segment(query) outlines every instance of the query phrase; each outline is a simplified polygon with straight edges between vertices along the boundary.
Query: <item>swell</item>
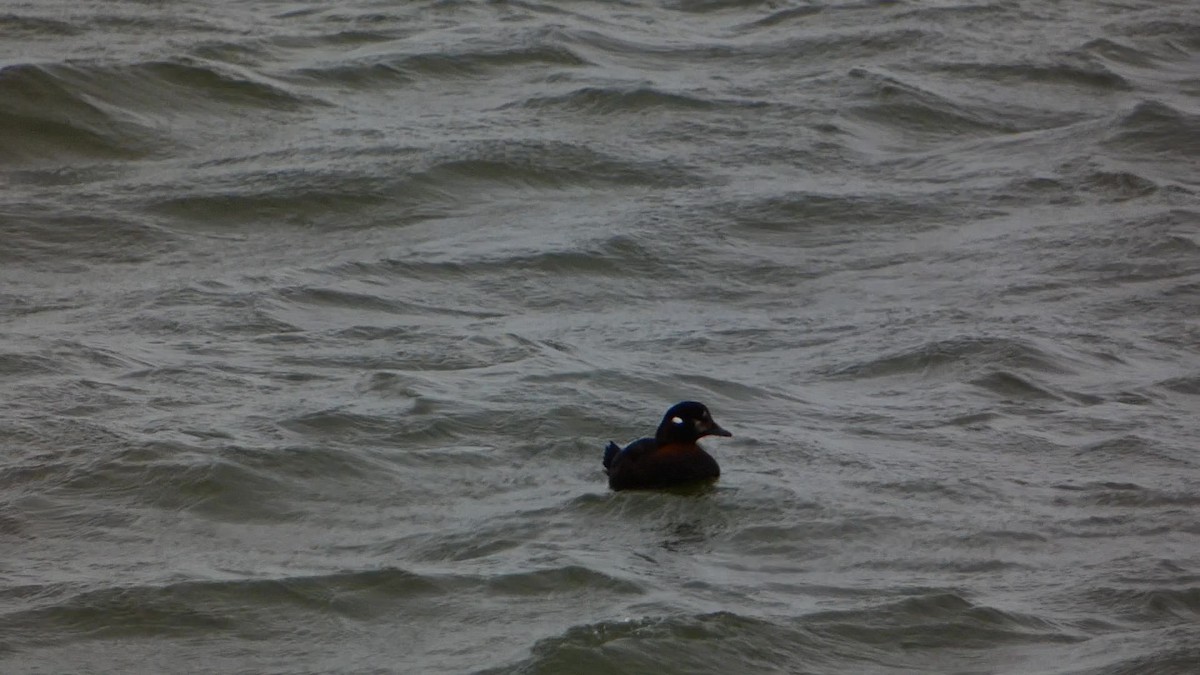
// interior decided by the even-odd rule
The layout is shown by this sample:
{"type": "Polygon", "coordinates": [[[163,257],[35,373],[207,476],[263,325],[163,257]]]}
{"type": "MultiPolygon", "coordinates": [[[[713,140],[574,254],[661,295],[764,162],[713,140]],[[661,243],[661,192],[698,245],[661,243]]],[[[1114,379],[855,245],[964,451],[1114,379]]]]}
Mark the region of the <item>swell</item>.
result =
{"type": "Polygon", "coordinates": [[[894,75],[885,75],[856,67],[848,73],[850,80],[859,91],[852,97],[863,101],[850,108],[855,118],[879,128],[932,138],[944,138],[958,140],[968,135],[983,136],[1014,133],[1026,129],[1015,124],[1015,117],[1001,114],[987,106],[960,103],[914,83],[906,82],[894,75]]]}
{"type": "Polygon", "coordinates": [[[492,182],[515,186],[562,188],[573,185],[590,185],[679,187],[701,183],[700,178],[674,162],[637,159],[604,151],[593,145],[558,141],[483,141],[460,144],[434,150],[431,154],[432,165],[424,173],[426,180],[436,183],[444,181],[492,182]]]}
{"type": "Polygon", "coordinates": [[[381,621],[421,606],[437,608],[450,596],[511,597],[537,597],[584,590],[617,597],[640,594],[641,587],[583,567],[564,565],[511,573],[484,575],[424,574],[393,567],[272,578],[193,580],[162,584],[121,584],[81,592],[65,584],[8,587],[1,596],[7,605],[25,606],[0,614],[0,627],[8,647],[17,649],[95,640],[184,637],[194,639],[215,634],[229,634],[244,640],[282,640],[295,633],[297,624],[323,624],[339,620],[381,621]]]}
{"type": "MultiPolygon", "coordinates": [[[[347,484],[364,490],[379,482],[393,487],[389,463],[379,463],[368,454],[299,445],[261,447],[238,445],[231,440],[242,431],[213,424],[198,402],[178,400],[192,411],[190,421],[143,433],[126,430],[125,425],[92,421],[119,410],[128,416],[139,415],[139,407],[149,402],[161,408],[169,406],[165,396],[152,396],[149,389],[122,388],[86,405],[76,396],[70,408],[35,417],[25,424],[10,423],[0,426],[0,440],[22,449],[0,466],[0,484],[10,495],[36,494],[56,504],[55,526],[85,537],[92,536],[92,520],[99,512],[126,519],[146,510],[187,514],[205,520],[242,523],[272,523],[292,520],[304,507],[298,500],[307,491],[320,488],[309,480],[315,475],[321,475],[325,485],[347,484]],[[158,440],[144,440],[150,434],[158,440]]],[[[60,387],[46,395],[60,400],[68,394],[60,387]]]]}
{"type": "Polygon", "coordinates": [[[174,248],[178,241],[172,233],[152,223],[133,220],[95,204],[83,204],[70,208],[54,209],[26,203],[12,206],[0,206],[0,234],[6,245],[0,248],[0,262],[31,263],[52,266],[57,269],[79,269],[78,264],[85,262],[133,264],[143,262],[174,248]]]}
{"type": "MultiPolygon", "coordinates": [[[[1029,340],[1017,338],[973,336],[961,336],[930,342],[867,361],[844,365],[828,372],[833,376],[853,379],[963,372],[969,372],[977,368],[1008,368],[1020,371],[1063,374],[1073,372],[1072,360],[1060,353],[1051,353],[1029,340]]],[[[1025,391],[1029,386],[1021,376],[1006,372],[997,379],[981,381],[981,385],[1005,388],[1014,386],[1025,391]]]]}
{"type": "Polygon", "coordinates": [[[919,220],[927,227],[934,227],[938,222],[962,217],[964,209],[976,209],[976,216],[986,216],[987,205],[973,205],[957,195],[897,194],[886,195],[870,191],[840,193],[813,191],[799,191],[741,200],[713,207],[720,217],[751,233],[756,232],[786,234],[792,246],[808,248],[849,244],[857,240],[863,227],[877,227],[882,229],[919,220]],[[852,233],[848,226],[855,226],[852,233]]]}
{"type": "Polygon", "coordinates": [[[13,38],[25,38],[46,36],[59,37],[66,37],[78,35],[84,32],[83,28],[70,22],[42,17],[7,13],[0,15],[0,28],[9,36],[13,38]]]}
{"type": "Polygon", "coordinates": [[[1021,84],[1033,84],[1057,86],[1068,86],[1105,91],[1129,91],[1134,89],[1133,85],[1123,77],[1086,54],[1062,54],[1059,62],[1041,63],[1034,62],[1014,63],[944,63],[933,67],[933,71],[980,81],[990,82],[996,85],[1015,86],[1021,84]]]}
{"type": "MultiPolygon", "coordinates": [[[[574,406],[547,405],[541,409],[515,407],[504,402],[470,405],[461,401],[452,404],[438,395],[437,386],[449,386],[450,375],[456,375],[455,381],[464,386],[494,370],[512,371],[529,368],[528,364],[541,349],[537,345],[517,346],[510,340],[495,343],[492,352],[477,352],[478,346],[468,344],[466,353],[443,357],[444,372],[436,367],[409,367],[411,372],[442,372],[441,376],[404,385],[397,382],[380,382],[378,386],[393,389],[404,399],[404,405],[389,404],[385,410],[364,412],[341,408],[325,408],[285,417],[278,421],[279,426],[310,440],[356,453],[356,448],[382,448],[398,466],[414,468],[481,468],[497,474],[521,468],[516,463],[496,464],[498,460],[486,450],[498,444],[513,446],[516,454],[535,453],[545,446],[527,443],[530,434],[554,438],[587,421],[574,406]],[[481,439],[491,439],[480,447],[481,439]]],[[[403,371],[406,364],[392,363],[391,368],[403,371]]],[[[430,357],[424,363],[436,363],[436,357],[430,357]]]]}
{"type": "Polygon", "coordinates": [[[1100,611],[1115,620],[1127,622],[1148,628],[1154,626],[1194,625],[1200,618],[1200,586],[1162,587],[1122,587],[1102,585],[1082,591],[1071,599],[1074,604],[1087,606],[1090,611],[1100,611]]]}
{"type": "MultiPolygon", "coordinates": [[[[636,33],[617,34],[598,30],[570,28],[559,29],[550,34],[555,41],[569,45],[593,62],[637,63],[651,70],[667,68],[671,64],[695,65],[720,63],[726,67],[763,67],[773,65],[795,68],[797,55],[819,56],[822,62],[879,55],[901,50],[915,49],[939,37],[933,32],[908,26],[896,26],[873,30],[825,30],[780,40],[760,39],[750,43],[739,41],[714,39],[687,41],[661,40],[654,36],[642,36],[636,33]]],[[[741,28],[742,33],[759,27],[749,23],[741,28]]]]}
{"type": "MultiPolygon", "coordinates": [[[[1032,406],[1044,410],[1079,409],[1117,404],[1123,406],[1146,406],[1165,399],[1166,395],[1153,386],[1099,385],[1089,375],[1099,368],[1127,367],[1126,363],[1107,352],[1053,345],[1042,337],[964,335],[929,341],[915,346],[821,369],[821,373],[830,379],[855,381],[894,378],[940,383],[954,387],[955,396],[961,397],[964,392],[974,391],[997,403],[1032,406]]],[[[969,424],[989,419],[969,415],[953,424],[969,424]]],[[[1147,450],[1149,454],[1156,455],[1158,450],[1147,450]]]]}
{"type": "MultiPolygon", "coordinates": [[[[698,183],[700,178],[674,162],[633,159],[574,142],[509,140],[452,141],[429,148],[395,148],[391,158],[378,158],[378,149],[348,154],[343,163],[355,159],[366,160],[366,167],[316,169],[296,157],[231,158],[227,163],[240,163],[262,158],[273,162],[269,168],[235,171],[221,165],[189,177],[189,183],[170,182],[151,185],[146,207],[162,215],[209,226],[216,222],[234,225],[260,221],[286,225],[320,224],[334,229],[358,223],[408,223],[455,214],[479,200],[481,192],[492,191],[511,195],[511,191],[565,190],[575,188],[609,189],[636,186],[676,187],[698,183]]],[[[311,148],[300,155],[323,153],[324,148],[311,148]]]]}
{"type": "MultiPolygon", "coordinates": [[[[1168,508],[1193,509],[1200,505],[1200,496],[1184,489],[1174,490],[1167,486],[1151,487],[1140,485],[1136,483],[1106,481],[1081,484],[1062,483],[1053,486],[1064,494],[1054,501],[1058,504],[1083,507],[1142,508],[1168,508]]],[[[1156,464],[1172,463],[1185,467],[1189,464],[1181,461],[1170,462],[1168,458],[1156,456],[1152,445],[1139,439],[1126,437],[1090,445],[1079,451],[1078,456],[1085,461],[1099,461],[1091,455],[1102,455],[1102,461],[1114,461],[1118,464],[1129,462],[1145,462],[1153,459],[1156,464]]]]}
{"type": "Polygon", "coordinates": [[[128,159],[150,156],[162,147],[154,142],[157,132],[116,109],[102,104],[77,87],[69,67],[24,64],[4,67],[0,72],[0,124],[7,130],[0,138],[0,161],[17,165],[52,159],[83,158],[102,159],[128,159]]]}
{"type": "Polygon", "coordinates": [[[244,638],[265,639],[286,635],[293,630],[281,613],[320,615],[329,612],[351,616],[359,615],[365,594],[396,598],[407,598],[439,591],[438,583],[410,572],[384,569],[376,571],[278,579],[180,582],[160,586],[148,585],[118,586],[76,593],[52,587],[40,589],[30,608],[8,612],[0,617],[5,633],[23,645],[33,646],[86,639],[109,639],[127,637],[197,636],[220,632],[235,632],[244,638]]]}
{"type": "MultiPolygon", "coordinates": [[[[109,346],[66,339],[44,341],[42,346],[35,351],[16,351],[0,353],[0,373],[7,375],[83,375],[100,371],[119,371],[144,366],[144,362],[109,346]]],[[[82,384],[90,384],[85,379],[82,384]]],[[[99,387],[103,383],[94,383],[99,387]]]]}
{"type": "Polygon", "coordinates": [[[378,54],[346,62],[306,67],[292,71],[284,76],[291,81],[333,86],[375,87],[381,85],[404,86],[450,78],[477,78],[508,69],[555,68],[573,68],[589,65],[586,60],[565,47],[553,45],[535,45],[482,50],[436,52],[412,54],[378,54]]]}
{"type": "Polygon", "coordinates": [[[1103,145],[1115,151],[1129,154],[1138,157],[1167,155],[1190,161],[1200,155],[1200,115],[1185,112],[1160,101],[1144,99],[1118,118],[1107,138],[1103,139],[1103,145]]]}
{"type": "Polygon", "coordinates": [[[692,113],[710,111],[733,111],[748,108],[758,108],[768,106],[767,102],[756,100],[716,99],[666,91],[650,87],[631,88],[594,86],[581,88],[561,95],[532,97],[517,104],[510,104],[504,108],[517,106],[539,110],[551,110],[602,115],[629,113],[661,112],[692,113]]]}
{"type": "Polygon", "coordinates": [[[881,669],[921,669],[936,652],[939,664],[965,666],[975,658],[972,652],[1016,646],[1067,645],[1086,640],[1086,635],[1033,615],[1006,611],[973,602],[954,592],[942,592],[903,599],[862,609],[820,612],[792,618],[764,618],[721,612],[598,622],[572,626],[559,635],[536,642],[528,658],[512,665],[477,672],[495,675],[502,673],[575,672],[586,666],[589,672],[773,672],[807,663],[813,672],[850,672],[881,669]]]}
{"type": "Polygon", "coordinates": [[[316,100],[295,94],[247,69],[196,59],[179,59],[125,64],[96,61],[73,61],[43,64],[18,64],[0,68],[0,121],[7,131],[0,139],[0,154],[8,164],[44,163],[55,160],[124,160],[163,156],[182,141],[164,134],[158,121],[180,113],[193,114],[203,111],[227,115],[229,108],[292,111],[314,104],[316,100]]]}

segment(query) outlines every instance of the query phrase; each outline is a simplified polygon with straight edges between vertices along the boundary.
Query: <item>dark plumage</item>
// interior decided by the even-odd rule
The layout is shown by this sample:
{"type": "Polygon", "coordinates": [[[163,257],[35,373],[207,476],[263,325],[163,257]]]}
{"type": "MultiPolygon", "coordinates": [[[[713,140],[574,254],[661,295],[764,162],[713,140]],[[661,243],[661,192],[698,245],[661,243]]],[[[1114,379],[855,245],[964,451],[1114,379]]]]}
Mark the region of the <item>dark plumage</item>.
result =
{"type": "Polygon", "coordinates": [[[609,477],[609,485],[613,490],[634,489],[656,489],[696,482],[715,480],[721,475],[717,462],[697,444],[697,440],[707,435],[728,436],[733,435],[715,423],[705,405],[692,401],[684,401],[673,406],[666,412],[653,438],[638,439],[622,449],[611,441],[605,449],[603,464],[609,477]]]}

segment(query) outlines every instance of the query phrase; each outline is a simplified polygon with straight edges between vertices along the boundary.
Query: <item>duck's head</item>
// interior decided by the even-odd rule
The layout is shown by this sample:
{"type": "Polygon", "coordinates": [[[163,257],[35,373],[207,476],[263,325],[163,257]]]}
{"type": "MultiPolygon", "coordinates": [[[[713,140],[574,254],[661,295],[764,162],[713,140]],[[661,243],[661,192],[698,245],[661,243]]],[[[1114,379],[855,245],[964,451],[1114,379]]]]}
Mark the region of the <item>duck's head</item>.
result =
{"type": "Polygon", "coordinates": [[[692,401],[683,401],[672,406],[666,413],[656,432],[656,440],[660,443],[683,442],[694,442],[702,437],[711,435],[727,437],[733,436],[730,432],[719,426],[712,418],[711,414],[703,404],[692,401]]]}

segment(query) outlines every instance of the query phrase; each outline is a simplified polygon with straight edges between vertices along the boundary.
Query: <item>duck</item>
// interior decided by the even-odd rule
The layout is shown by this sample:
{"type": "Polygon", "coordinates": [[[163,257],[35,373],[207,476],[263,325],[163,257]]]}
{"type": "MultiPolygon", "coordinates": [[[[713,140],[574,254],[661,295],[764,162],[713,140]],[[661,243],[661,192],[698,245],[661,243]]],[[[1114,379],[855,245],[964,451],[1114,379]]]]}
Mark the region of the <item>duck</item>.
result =
{"type": "Polygon", "coordinates": [[[720,468],[715,459],[697,444],[698,440],[706,436],[732,437],[731,433],[716,423],[705,405],[695,401],[682,401],[670,407],[664,415],[653,438],[643,438],[633,441],[623,448],[611,441],[606,446],[602,462],[608,477],[609,487],[615,491],[635,489],[660,489],[696,483],[716,481],[720,475],[720,468]]]}

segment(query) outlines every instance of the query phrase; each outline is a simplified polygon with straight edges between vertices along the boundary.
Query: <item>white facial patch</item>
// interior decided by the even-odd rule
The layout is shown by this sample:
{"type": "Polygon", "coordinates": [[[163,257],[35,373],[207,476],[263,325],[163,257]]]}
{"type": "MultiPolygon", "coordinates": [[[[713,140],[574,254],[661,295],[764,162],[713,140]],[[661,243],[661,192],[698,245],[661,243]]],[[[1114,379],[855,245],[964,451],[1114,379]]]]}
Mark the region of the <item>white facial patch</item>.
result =
{"type": "Polygon", "coordinates": [[[683,419],[679,417],[676,416],[671,418],[672,423],[677,425],[682,424],[683,424],[683,419]]]}

